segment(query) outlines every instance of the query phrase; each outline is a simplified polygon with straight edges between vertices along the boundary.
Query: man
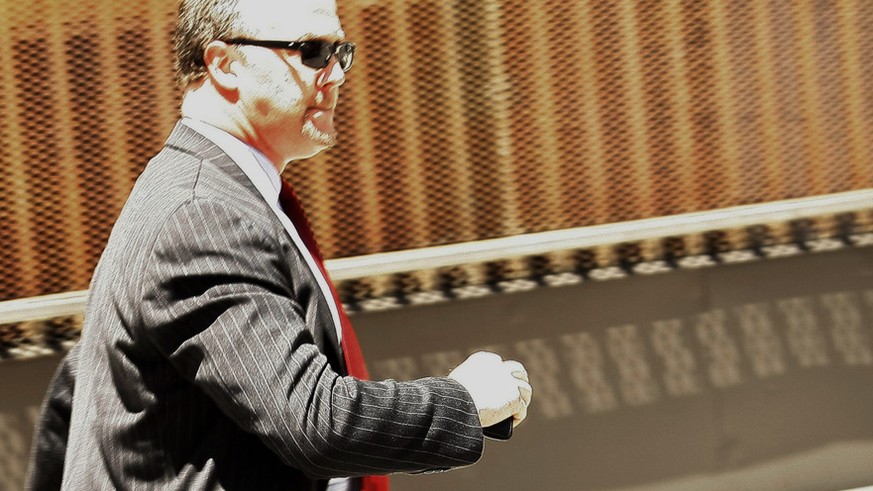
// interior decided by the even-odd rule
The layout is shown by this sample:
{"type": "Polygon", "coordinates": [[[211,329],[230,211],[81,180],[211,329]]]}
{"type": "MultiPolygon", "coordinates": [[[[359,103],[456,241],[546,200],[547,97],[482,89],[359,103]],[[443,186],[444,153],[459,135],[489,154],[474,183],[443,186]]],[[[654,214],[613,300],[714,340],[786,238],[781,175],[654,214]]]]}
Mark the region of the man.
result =
{"type": "Polygon", "coordinates": [[[29,487],[58,486],[68,489],[339,489],[386,489],[385,482],[370,475],[443,470],[475,463],[482,453],[483,428],[512,417],[516,425],[525,418],[531,392],[524,367],[492,353],[475,353],[448,376],[405,382],[366,380],[354,334],[330,284],[299,202],[278,177],[287,163],[312,156],[335,144],[333,117],[339,89],[353,60],[355,46],[346,43],[333,0],[186,0],[182,3],[176,43],[178,75],[184,91],[181,121],[138,180],[116,224],[93,277],[81,340],[53,382],[35,442],[29,487]]]}

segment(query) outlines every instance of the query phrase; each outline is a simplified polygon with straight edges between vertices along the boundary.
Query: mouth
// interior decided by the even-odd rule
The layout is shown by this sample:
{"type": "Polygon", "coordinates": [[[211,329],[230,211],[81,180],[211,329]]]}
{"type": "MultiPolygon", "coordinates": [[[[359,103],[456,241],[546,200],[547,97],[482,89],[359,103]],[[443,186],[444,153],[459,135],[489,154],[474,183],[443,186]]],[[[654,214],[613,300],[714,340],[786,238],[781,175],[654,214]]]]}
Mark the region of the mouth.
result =
{"type": "Polygon", "coordinates": [[[306,111],[307,119],[312,122],[313,126],[322,133],[333,134],[336,132],[334,125],[334,107],[312,107],[306,111]]]}

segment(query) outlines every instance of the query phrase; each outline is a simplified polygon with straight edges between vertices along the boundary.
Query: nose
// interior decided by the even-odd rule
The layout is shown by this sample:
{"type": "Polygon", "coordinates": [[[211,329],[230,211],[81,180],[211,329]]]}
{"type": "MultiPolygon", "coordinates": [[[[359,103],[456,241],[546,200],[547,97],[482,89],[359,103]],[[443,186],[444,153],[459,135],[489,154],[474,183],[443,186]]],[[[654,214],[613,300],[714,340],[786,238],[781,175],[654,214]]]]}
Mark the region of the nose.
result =
{"type": "Polygon", "coordinates": [[[341,86],[345,81],[345,73],[342,69],[338,61],[336,55],[330,59],[328,66],[323,69],[320,84],[325,87],[329,85],[334,86],[341,86]]]}

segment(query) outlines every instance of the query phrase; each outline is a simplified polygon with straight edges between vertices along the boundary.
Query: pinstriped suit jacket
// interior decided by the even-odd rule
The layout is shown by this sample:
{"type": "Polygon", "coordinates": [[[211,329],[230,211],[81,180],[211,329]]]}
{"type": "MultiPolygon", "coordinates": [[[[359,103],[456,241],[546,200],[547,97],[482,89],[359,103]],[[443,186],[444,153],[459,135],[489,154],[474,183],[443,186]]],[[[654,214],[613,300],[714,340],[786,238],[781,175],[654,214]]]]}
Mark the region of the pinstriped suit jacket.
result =
{"type": "Polygon", "coordinates": [[[63,489],[323,489],[326,478],[379,473],[435,471],[472,464],[482,455],[483,437],[473,402],[463,386],[448,378],[429,378],[410,382],[362,381],[346,376],[330,313],[314,277],[282,225],[236,164],[208,139],[179,123],[164,148],[148,165],[137,182],[113,230],[93,277],[82,337],[76,351],[77,365],[56,379],[48,395],[50,419],[72,397],[68,439],[58,438],[58,425],[41,422],[35,437],[30,486],[39,486],[50,474],[53,455],[63,454],[63,489]]]}

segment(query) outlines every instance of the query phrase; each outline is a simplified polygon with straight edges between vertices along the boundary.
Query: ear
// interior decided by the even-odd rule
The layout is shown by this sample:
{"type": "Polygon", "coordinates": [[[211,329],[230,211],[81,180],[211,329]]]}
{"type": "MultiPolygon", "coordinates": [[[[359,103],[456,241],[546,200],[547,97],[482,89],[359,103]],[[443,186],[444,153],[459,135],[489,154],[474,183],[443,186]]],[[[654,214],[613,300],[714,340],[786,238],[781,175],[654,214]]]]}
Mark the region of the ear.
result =
{"type": "Polygon", "coordinates": [[[238,89],[237,75],[234,70],[236,68],[232,62],[236,61],[230,46],[222,41],[211,41],[206,47],[204,51],[204,60],[207,70],[207,76],[211,78],[214,85],[219,89],[232,90],[238,89]]]}

